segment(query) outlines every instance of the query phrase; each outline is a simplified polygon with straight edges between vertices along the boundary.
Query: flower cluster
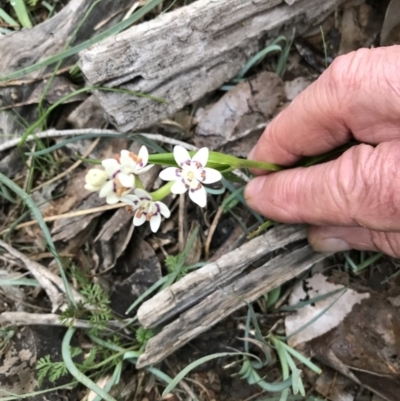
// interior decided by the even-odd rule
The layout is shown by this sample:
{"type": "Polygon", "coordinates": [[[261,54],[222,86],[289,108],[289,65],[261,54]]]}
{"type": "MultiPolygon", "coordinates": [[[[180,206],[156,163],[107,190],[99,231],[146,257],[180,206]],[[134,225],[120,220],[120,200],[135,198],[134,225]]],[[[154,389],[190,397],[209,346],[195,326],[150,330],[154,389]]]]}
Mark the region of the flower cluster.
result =
{"type": "Polygon", "coordinates": [[[122,196],[128,193],[135,188],[135,182],[136,176],[149,170],[154,165],[147,165],[148,159],[148,149],[143,145],[137,155],[127,150],[123,150],[113,158],[103,160],[102,163],[104,170],[96,169],[91,169],[86,176],[85,180],[86,182],[85,188],[90,191],[98,191],[101,198],[106,198],[107,204],[114,204],[120,201],[122,196]]]}
{"type": "MultiPolygon", "coordinates": [[[[99,196],[106,199],[107,204],[114,204],[118,202],[125,202],[134,215],[133,224],[138,227],[148,221],[153,232],[159,229],[161,222],[161,216],[167,218],[171,215],[169,209],[164,203],[153,199],[152,195],[143,190],[138,176],[150,169],[154,165],[147,165],[149,157],[147,148],[142,146],[138,155],[123,149],[118,156],[102,161],[103,170],[96,168],[90,170],[86,176],[86,183],[85,188],[90,191],[99,192],[99,196]]],[[[220,172],[214,169],[206,167],[209,156],[208,148],[201,148],[192,158],[186,149],[180,146],[174,146],[174,157],[178,167],[169,167],[160,172],[160,178],[166,181],[174,182],[165,195],[169,193],[182,194],[188,191],[190,199],[201,207],[206,207],[207,194],[203,184],[210,184],[221,180],[222,176],[220,172]]]]}

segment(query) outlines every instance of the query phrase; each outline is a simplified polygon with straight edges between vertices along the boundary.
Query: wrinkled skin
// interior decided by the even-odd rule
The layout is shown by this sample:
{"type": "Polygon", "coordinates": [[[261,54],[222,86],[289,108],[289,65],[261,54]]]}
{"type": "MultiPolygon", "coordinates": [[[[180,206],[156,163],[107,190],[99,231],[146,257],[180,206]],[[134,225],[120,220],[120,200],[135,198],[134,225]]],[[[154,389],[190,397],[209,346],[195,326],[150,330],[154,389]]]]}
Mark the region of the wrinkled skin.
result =
{"type": "Polygon", "coordinates": [[[302,93],[270,123],[248,158],[289,166],[304,156],[319,155],[346,143],[353,138],[362,143],[352,147],[335,160],[307,168],[296,168],[267,175],[260,175],[248,184],[245,193],[248,204],[258,212],[274,220],[287,223],[306,223],[310,224],[308,236],[310,244],[318,251],[338,251],[352,249],[381,251],[392,256],[400,257],[400,45],[376,49],[363,49],[337,58],[321,77],[302,93]]]}

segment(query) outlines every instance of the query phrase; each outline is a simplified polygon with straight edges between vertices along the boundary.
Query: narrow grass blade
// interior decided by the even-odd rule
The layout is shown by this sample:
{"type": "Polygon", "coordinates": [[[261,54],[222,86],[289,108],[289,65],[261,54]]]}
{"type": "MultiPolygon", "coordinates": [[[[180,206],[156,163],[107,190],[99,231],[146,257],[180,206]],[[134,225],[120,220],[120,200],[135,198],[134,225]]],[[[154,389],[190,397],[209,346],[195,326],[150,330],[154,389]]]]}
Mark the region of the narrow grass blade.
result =
{"type": "Polygon", "coordinates": [[[18,146],[21,147],[25,143],[28,136],[34,133],[34,130],[42,125],[53,110],[69,99],[74,97],[79,94],[95,90],[117,92],[129,94],[133,96],[142,97],[148,98],[160,102],[164,102],[164,100],[137,92],[124,89],[114,88],[110,88],[95,86],[90,87],[85,87],[77,90],[63,97],[49,107],[38,119],[34,124],[30,125],[21,138],[18,146]]]}
{"type": "Polygon", "coordinates": [[[21,25],[25,28],[32,28],[32,23],[25,3],[24,0],[11,0],[10,3],[14,10],[21,25]]]}
{"type": "Polygon", "coordinates": [[[165,396],[172,391],[187,374],[192,370],[204,363],[214,359],[230,356],[245,356],[254,357],[253,355],[237,352],[220,352],[222,353],[217,353],[200,358],[190,364],[178,373],[172,381],[165,389],[162,394],[162,396],[165,396]]]}
{"type": "Polygon", "coordinates": [[[271,308],[278,300],[280,296],[281,292],[281,287],[276,287],[276,288],[270,291],[266,294],[266,306],[267,308],[271,308]]]}
{"type": "MultiPolygon", "coordinates": [[[[242,194],[238,193],[237,194],[236,196],[240,202],[241,203],[248,209],[257,220],[261,225],[264,222],[262,217],[251,209],[248,206],[242,194]]],[[[221,182],[229,191],[233,193],[236,189],[230,182],[223,178],[222,178],[221,182]]]]}
{"type": "Polygon", "coordinates": [[[315,372],[315,373],[320,374],[322,371],[319,367],[310,361],[310,360],[294,349],[292,348],[284,342],[280,341],[281,346],[290,354],[297,359],[302,363],[315,372]]]}
{"type": "Polygon", "coordinates": [[[19,78],[30,73],[38,70],[44,67],[55,63],[68,57],[72,56],[97,43],[109,37],[117,34],[123,30],[129,27],[140,19],[150,11],[165,0],[153,0],[133,14],[127,19],[122,21],[98,35],[80,44],[46,59],[33,65],[8,74],[0,78],[0,82],[19,78]]]}
{"type": "Polygon", "coordinates": [[[283,311],[287,312],[296,310],[311,304],[319,302],[343,291],[348,287],[343,287],[338,289],[337,289],[321,295],[312,298],[305,301],[302,301],[292,305],[284,306],[280,308],[279,307],[279,311],[283,311]]]}
{"type": "Polygon", "coordinates": [[[259,52],[249,60],[239,73],[236,79],[240,79],[244,77],[250,68],[251,68],[256,65],[267,55],[272,52],[282,52],[282,47],[277,43],[282,42],[286,43],[287,41],[286,37],[282,35],[277,38],[265,48],[259,52]]]}
{"type": "Polygon", "coordinates": [[[128,314],[136,307],[146,298],[164,284],[168,279],[168,275],[161,278],[136,299],[130,306],[124,314],[128,314]]]}
{"type": "Polygon", "coordinates": [[[292,37],[289,43],[286,43],[286,45],[278,60],[278,62],[275,73],[282,78],[286,70],[287,64],[287,59],[293,43],[295,36],[295,27],[293,30],[292,37]]]}
{"type": "Polygon", "coordinates": [[[168,384],[170,384],[173,380],[173,379],[163,372],[153,367],[147,367],[146,370],[161,380],[168,384]]]}
{"type": "Polygon", "coordinates": [[[23,278],[15,278],[1,279],[0,277],[0,287],[5,286],[30,286],[37,287],[41,285],[35,279],[23,278]]]}
{"type": "Polygon", "coordinates": [[[72,305],[76,306],[72,291],[63,268],[60,258],[56,249],[49,230],[46,224],[40,211],[36,205],[26,192],[5,175],[0,172],[0,182],[5,185],[18,196],[22,199],[22,200],[28,207],[38,222],[39,226],[43,232],[46,241],[50,251],[53,255],[58,266],[60,273],[69,301],[72,305]]]}
{"type": "MultiPolygon", "coordinates": [[[[121,373],[122,371],[122,362],[119,362],[115,367],[114,371],[112,376],[104,388],[104,391],[109,392],[112,388],[113,386],[119,382],[121,373]]],[[[103,399],[98,395],[92,400],[95,401],[100,401],[103,399]]]]}
{"type": "Polygon", "coordinates": [[[305,324],[285,338],[287,339],[286,340],[297,334],[312,324],[316,321],[328,311],[341,297],[347,290],[347,288],[344,288],[337,298],[334,300],[325,308],[313,318],[305,324]]]}
{"type": "Polygon", "coordinates": [[[71,357],[70,350],[70,343],[73,336],[75,332],[75,328],[69,328],[65,334],[62,343],[62,356],[66,366],[70,374],[79,382],[94,392],[100,397],[106,401],[117,401],[94,382],[89,378],[82,373],[76,366],[71,357]]]}
{"type": "Polygon", "coordinates": [[[0,8],[0,19],[1,19],[9,25],[16,27],[19,27],[19,23],[14,19],[7,13],[5,12],[3,8],[0,8]]]}
{"type": "Polygon", "coordinates": [[[243,78],[250,69],[251,68],[255,65],[259,63],[262,59],[270,53],[277,52],[282,52],[282,47],[278,45],[274,44],[270,45],[258,53],[250,59],[242,69],[237,76],[237,78],[243,78]]]}
{"type": "Polygon", "coordinates": [[[63,147],[67,146],[69,144],[81,141],[82,140],[91,139],[99,137],[104,137],[128,139],[132,139],[131,135],[119,134],[95,133],[97,134],[86,134],[78,136],[73,137],[60,142],[54,145],[38,151],[32,152],[26,152],[25,155],[29,157],[36,157],[40,156],[45,155],[63,147]]]}

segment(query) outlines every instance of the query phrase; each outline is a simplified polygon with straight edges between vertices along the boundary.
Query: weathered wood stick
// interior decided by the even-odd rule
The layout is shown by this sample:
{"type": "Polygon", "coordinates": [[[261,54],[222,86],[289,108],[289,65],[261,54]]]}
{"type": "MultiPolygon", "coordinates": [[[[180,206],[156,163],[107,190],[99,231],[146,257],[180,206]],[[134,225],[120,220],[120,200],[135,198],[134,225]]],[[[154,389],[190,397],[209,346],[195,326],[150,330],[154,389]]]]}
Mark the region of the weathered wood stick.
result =
{"type": "Polygon", "coordinates": [[[214,292],[197,305],[185,312],[176,320],[164,327],[162,331],[148,342],[144,353],[139,359],[137,364],[138,368],[158,363],[188,342],[209,329],[218,322],[246,304],[245,302],[252,302],[265,293],[279,286],[310,268],[316,263],[326,258],[330,254],[315,253],[309,245],[272,259],[262,266],[231,284],[214,292]]]}
{"type": "Polygon", "coordinates": [[[145,327],[152,327],[157,326],[198,302],[212,292],[234,281],[249,265],[270,253],[289,244],[306,238],[306,232],[304,226],[279,225],[273,228],[263,235],[250,241],[237,249],[224,255],[216,261],[188,274],[176,283],[162,291],[146,302],[142,304],[138,311],[138,317],[141,324],[145,327]]]}
{"type": "Polygon", "coordinates": [[[190,5],[162,15],[151,21],[135,26],[124,32],[80,53],[82,70],[89,84],[124,88],[165,99],[167,104],[126,94],[102,91],[96,94],[109,117],[110,122],[123,131],[146,127],[172,114],[186,105],[192,103],[236,76],[240,70],[250,58],[281,33],[291,35],[293,27],[299,35],[309,27],[319,22],[344,0],[298,0],[292,6],[281,0],[198,0],[190,5]]]}
{"type": "MultiPolygon", "coordinates": [[[[52,17],[30,29],[26,29],[0,37],[0,53],[1,57],[0,70],[1,77],[7,74],[32,65],[65,50],[69,39],[80,24],[93,4],[93,1],[71,0],[62,10],[52,17]]],[[[19,115],[29,122],[36,120],[36,105],[41,97],[48,82],[41,81],[50,78],[55,68],[55,63],[15,80],[0,82],[0,107],[9,110],[14,109],[15,113],[0,112],[0,144],[12,138],[19,138],[22,132],[26,129],[14,115],[19,115]]],[[[76,45],[100,32],[123,17],[125,11],[131,5],[131,0],[102,0],[92,9],[73,39],[71,45],[76,45]]],[[[53,103],[65,95],[70,93],[76,88],[65,78],[57,77],[52,83],[45,98],[48,102],[53,103]]],[[[59,73],[67,71],[77,61],[77,54],[63,61],[59,73]]]]}

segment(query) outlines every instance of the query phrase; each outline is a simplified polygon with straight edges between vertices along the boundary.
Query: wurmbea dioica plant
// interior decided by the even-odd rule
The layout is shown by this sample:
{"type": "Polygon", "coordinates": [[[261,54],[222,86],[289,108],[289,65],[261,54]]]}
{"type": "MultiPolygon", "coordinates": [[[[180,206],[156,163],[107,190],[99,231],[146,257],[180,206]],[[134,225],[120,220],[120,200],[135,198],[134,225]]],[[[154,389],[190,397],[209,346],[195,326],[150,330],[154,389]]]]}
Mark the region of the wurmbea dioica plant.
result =
{"type": "Polygon", "coordinates": [[[149,155],[147,148],[143,145],[137,155],[127,150],[123,150],[113,158],[106,159],[101,162],[103,169],[94,168],[89,171],[85,179],[86,183],[85,188],[90,191],[99,192],[99,196],[105,199],[107,204],[125,203],[133,213],[133,224],[138,227],[148,221],[153,232],[157,231],[160,226],[162,217],[170,218],[170,209],[160,201],[170,194],[182,194],[188,192],[190,199],[200,207],[205,207],[207,202],[207,191],[203,184],[212,184],[217,182],[234,170],[240,168],[253,168],[276,171],[281,167],[271,164],[242,159],[216,152],[210,152],[206,146],[191,154],[181,146],[175,146],[173,154],[169,153],[153,155],[149,155]],[[156,164],[168,166],[158,174],[160,178],[168,183],[153,193],[145,192],[139,176],[151,168],[156,164]]]}

